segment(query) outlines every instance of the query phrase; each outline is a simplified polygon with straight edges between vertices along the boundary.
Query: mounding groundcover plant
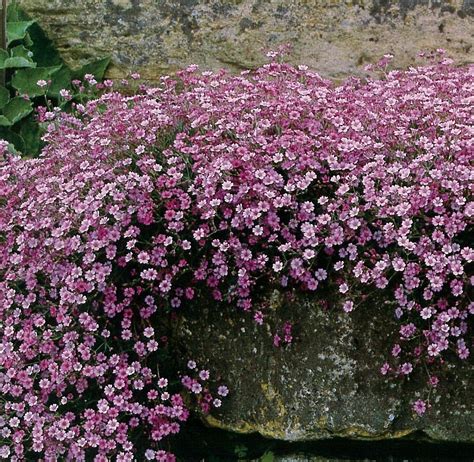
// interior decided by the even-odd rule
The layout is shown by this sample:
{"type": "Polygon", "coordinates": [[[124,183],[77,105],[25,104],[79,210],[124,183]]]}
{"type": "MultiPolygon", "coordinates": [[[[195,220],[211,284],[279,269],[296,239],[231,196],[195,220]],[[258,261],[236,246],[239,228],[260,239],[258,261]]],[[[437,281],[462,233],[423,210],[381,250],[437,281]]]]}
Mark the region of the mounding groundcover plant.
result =
{"type": "MultiPolygon", "coordinates": [[[[380,371],[395,378],[409,377],[416,368],[427,368],[428,388],[437,386],[439,365],[467,361],[472,350],[474,305],[469,295],[472,278],[472,224],[474,67],[457,67],[442,56],[422,67],[387,72],[381,79],[349,79],[338,87],[307,68],[272,62],[255,71],[232,76],[222,72],[200,72],[193,65],[172,78],[165,76],[157,88],[141,87],[134,96],[125,96],[106,80],[107,91],[98,99],[76,107],[72,113],[40,111],[41,122],[50,122],[39,159],[22,159],[1,143],[0,194],[0,458],[15,460],[175,460],[164,445],[165,437],[178,431],[195,405],[205,412],[219,406],[228,389],[186,358],[188,375],[167,378],[160,375],[160,351],[167,344],[160,329],[163,317],[187,308],[197,310],[204,303],[232,303],[246,315],[264,323],[265,313],[255,311],[255,289],[265,285],[312,291],[331,286],[343,294],[342,311],[358,310],[358,293],[377,290],[395,302],[400,328],[397,344],[387,345],[388,359],[380,371]]],[[[430,409],[428,400],[416,400],[412,409],[421,416],[430,409]]]]}

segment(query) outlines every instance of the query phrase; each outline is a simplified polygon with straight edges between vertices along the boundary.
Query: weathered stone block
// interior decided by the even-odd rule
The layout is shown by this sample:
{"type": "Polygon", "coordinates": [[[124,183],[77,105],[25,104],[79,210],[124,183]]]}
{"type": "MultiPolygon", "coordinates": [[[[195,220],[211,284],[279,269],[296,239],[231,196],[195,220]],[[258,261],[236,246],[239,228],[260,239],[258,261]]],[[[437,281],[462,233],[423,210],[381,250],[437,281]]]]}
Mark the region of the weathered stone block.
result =
{"type": "Polygon", "coordinates": [[[422,418],[412,416],[410,403],[428,378],[424,372],[407,380],[385,379],[378,370],[387,357],[399,326],[393,315],[393,307],[375,298],[349,315],[336,306],[325,309],[317,299],[303,296],[292,297],[280,295],[275,291],[272,302],[273,310],[266,320],[270,324],[265,327],[257,326],[250,316],[238,312],[232,307],[221,308],[209,307],[186,315],[178,331],[178,338],[188,355],[209,366],[211,371],[219,371],[232,390],[220,412],[206,418],[208,425],[243,433],[257,432],[266,437],[291,441],[307,441],[337,437],[364,439],[390,439],[417,433],[435,441],[474,442],[474,393],[472,387],[474,376],[473,363],[461,362],[447,372],[447,376],[431,399],[432,407],[422,418]],[[293,320],[297,330],[297,341],[288,348],[277,348],[273,346],[269,325],[281,325],[284,320],[293,320]]]}
{"type": "Polygon", "coordinates": [[[396,67],[413,65],[417,53],[422,49],[445,48],[458,63],[473,62],[474,4],[472,0],[237,0],[230,1],[214,0],[83,0],[19,0],[19,4],[38,20],[56,44],[67,62],[76,66],[91,58],[106,55],[112,55],[113,65],[109,71],[109,77],[122,77],[132,69],[140,71],[145,78],[153,80],[160,76],[192,63],[213,69],[225,67],[235,71],[260,65],[265,61],[263,49],[274,49],[280,44],[290,43],[294,48],[289,61],[297,64],[307,64],[326,77],[341,78],[349,74],[362,74],[364,64],[378,60],[383,54],[394,53],[396,67]]]}

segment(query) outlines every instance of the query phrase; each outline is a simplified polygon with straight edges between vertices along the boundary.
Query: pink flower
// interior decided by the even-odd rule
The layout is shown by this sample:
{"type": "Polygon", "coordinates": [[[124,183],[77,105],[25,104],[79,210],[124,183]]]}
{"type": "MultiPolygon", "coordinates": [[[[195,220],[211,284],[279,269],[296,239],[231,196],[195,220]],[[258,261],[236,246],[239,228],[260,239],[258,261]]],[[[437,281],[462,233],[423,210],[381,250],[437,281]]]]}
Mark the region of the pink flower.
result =
{"type": "Polygon", "coordinates": [[[144,336],[148,338],[153,337],[154,333],[154,329],[152,327],[148,327],[144,329],[144,336]]]}
{"type": "Polygon", "coordinates": [[[254,319],[257,324],[262,325],[263,323],[264,317],[262,312],[260,311],[256,311],[254,315],[254,319]]]}
{"type": "Polygon", "coordinates": [[[199,378],[204,381],[209,379],[210,375],[208,370],[201,370],[199,373],[199,378]]]}
{"type": "Polygon", "coordinates": [[[142,279],[147,280],[153,280],[157,278],[158,274],[156,270],[151,268],[150,269],[144,270],[141,273],[141,275],[142,279]]]}
{"type": "Polygon", "coordinates": [[[196,394],[197,394],[201,393],[202,389],[202,385],[196,382],[191,385],[191,391],[196,394]]]}
{"type": "Polygon", "coordinates": [[[395,344],[393,348],[392,349],[392,356],[397,357],[398,357],[401,351],[401,348],[399,344],[395,344]]]}
{"type": "Polygon", "coordinates": [[[389,372],[390,368],[389,364],[388,363],[384,363],[380,370],[380,371],[382,375],[386,375],[389,372]]]}
{"type": "Polygon", "coordinates": [[[409,362],[405,362],[407,363],[403,363],[400,369],[401,373],[405,375],[409,375],[413,370],[413,367],[411,363],[409,362]]]}
{"type": "Polygon", "coordinates": [[[229,391],[227,387],[223,385],[222,385],[218,387],[218,391],[217,392],[220,396],[224,397],[228,395],[229,391]]]}
{"type": "MultiPolygon", "coordinates": [[[[216,393],[199,383],[210,376],[192,361],[187,362],[193,376],[182,376],[179,393],[160,392],[168,385],[159,375],[162,360],[157,348],[168,340],[156,337],[156,330],[176,321],[191,304],[198,317],[209,300],[238,308],[240,315],[264,324],[264,312],[274,307],[259,304],[262,287],[280,289],[284,310],[292,310],[293,295],[318,289],[324,314],[330,316],[329,303],[340,303],[346,313],[358,306],[358,316],[373,316],[372,301],[382,300],[386,309],[395,308],[398,337],[390,359],[379,372],[401,380],[418,368],[451,368],[451,350],[463,361],[470,356],[473,304],[465,297],[474,278],[469,272],[474,252],[467,239],[473,226],[470,103],[473,97],[472,72],[469,66],[455,66],[444,57],[440,63],[391,73],[385,70],[391,57],[386,55],[379,64],[384,78],[350,79],[337,86],[304,67],[295,67],[275,61],[253,72],[236,76],[188,67],[172,79],[164,76],[157,88],[141,86],[136,96],[129,81],[126,95],[119,92],[120,81],[99,83],[91,73],[73,84],[83,99],[96,91],[98,99],[74,105],[69,112],[39,108],[37,119],[45,125],[44,147],[38,159],[27,159],[11,153],[8,143],[0,141],[0,358],[2,396],[0,414],[5,419],[0,454],[9,460],[36,451],[35,458],[48,460],[58,454],[70,459],[133,460],[138,427],[146,458],[171,462],[173,455],[155,449],[157,442],[180,430],[190,411],[185,404],[194,401],[206,413],[229,391],[221,385],[216,393]]],[[[278,323],[273,338],[274,345],[294,348],[293,322],[278,323]]],[[[421,416],[429,405],[419,399],[412,410],[421,416]]],[[[386,338],[388,326],[379,325],[380,338],[386,338]]],[[[300,324],[303,339],[308,327],[300,324]]],[[[37,82],[45,90],[50,82],[37,82]]]]}
{"type": "Polygon", "coordinates": [[[426,411],[426,402],[422,400],[418,399],[420,400],[415,401],[412,406],[413,411],[420,416],[422,416],[426,411]]]}
{"type": "Polygon", "coordinates": [[[353,311],[354,307],[354,303],[351,301],[346,301],[345,303],[344,301],[343,310],[347,313],[353,311]]]}
{"type": "Polygon", "coordinates": [[[427,349],[428,351],[428,355],[431,356],[438,356],[440,352],[439,346],[436,344],[430,344],[427,349]]]}

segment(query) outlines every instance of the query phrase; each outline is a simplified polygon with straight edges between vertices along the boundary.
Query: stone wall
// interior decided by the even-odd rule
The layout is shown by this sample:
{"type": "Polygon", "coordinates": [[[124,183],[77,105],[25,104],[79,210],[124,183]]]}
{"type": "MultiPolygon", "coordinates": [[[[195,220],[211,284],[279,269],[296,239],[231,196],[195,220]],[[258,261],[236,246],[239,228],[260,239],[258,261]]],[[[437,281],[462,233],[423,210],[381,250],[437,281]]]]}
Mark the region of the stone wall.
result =
{"type": "Polygon", "coordinates": [[[187,313],[177,329],[174,342],[181,346],[180,353],[219,373],[231,390],[222,407],[205,418],[210,426],[241,433],[257,433],[271,439],[298,442],[335,438],[374,440],[397,439],[402,437],[427,438],[432,441],[474,443],[474,360],[458,361],[454,367],[448,367],[442,372],[443,380],[430,396],[431,407],[422,418],[413,415],[410,402],[427,396],[426,382],[428,377],[422,367],[407,380],[384,378],[380,373],[380,367],[390,354],[391,346],[397,337],[399,326],[393,315],[393,305],[373,296],[349,315],[336,307],[337,294],[328,299],[336,306],[327,306],[315,296],[275,293],[266,298],[269,307],[264,326],[258,326],[250,315],[246,316],[231,306],[210,306],[187,313]],[[272,333],[286,319],[295,324],[295,343],[288,348],[273,346],[272,333]]]}
{"type": "Polygon", "coordinates": [[[152,80],[193,62],[212,69],[225,67],[234,71],[257,66],[265,61],[262,49],[274,49],[278,44],[289,43],[294,47],[290,60],[297,64],[306,63],[323,75],[337,79],[350,74],[362,74],[364,64],[376,60],[386,53],[396,54],[395,66],[412,65],[417,52],[422,49],[445,48],[458,63],[474,62],[474,0],[171,0],[17,0],[31,15],[37,19],[57,45],[67,62],[78,65],[94,57],[113,56],[113,65],[109,71],[109,77],[122,77],[131,69],[140,71],[144,77],[152,80]]]}

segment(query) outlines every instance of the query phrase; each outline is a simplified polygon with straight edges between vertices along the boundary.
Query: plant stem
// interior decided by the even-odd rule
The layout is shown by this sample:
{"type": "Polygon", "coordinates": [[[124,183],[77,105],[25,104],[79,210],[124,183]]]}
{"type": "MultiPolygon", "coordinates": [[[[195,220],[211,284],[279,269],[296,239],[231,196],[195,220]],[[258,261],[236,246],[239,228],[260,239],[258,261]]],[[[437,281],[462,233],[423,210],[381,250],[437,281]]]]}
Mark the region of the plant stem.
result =
{"type": "Polygon", "coordinates": [[[6,31],[7,27],[7,16],[8,0],[2,0],[1,24],[1,47],[6,50],[7,48],[7,35],[6,31]]]}
{"type": "MultiPolygon", "coordinates": [[[[2,0],[1,18],[0,19],[1,22],[0,27],[0,44],[2,49],[7,50],[7,14],[8,0],[2,0]]],[[[0,75],[0,85],[5,87],[5,69],[2,69],[0,75]]]]}

